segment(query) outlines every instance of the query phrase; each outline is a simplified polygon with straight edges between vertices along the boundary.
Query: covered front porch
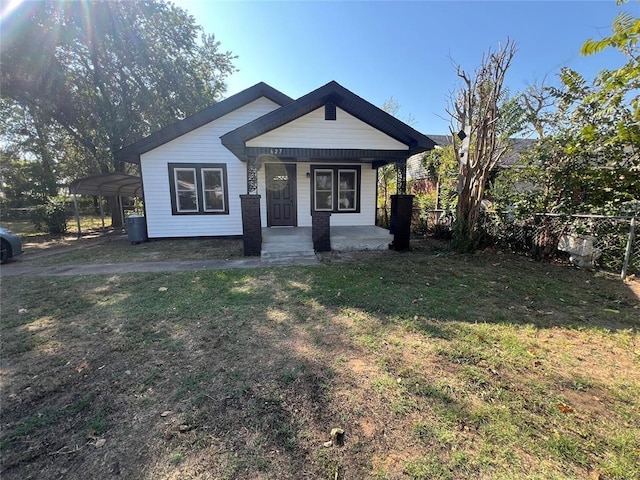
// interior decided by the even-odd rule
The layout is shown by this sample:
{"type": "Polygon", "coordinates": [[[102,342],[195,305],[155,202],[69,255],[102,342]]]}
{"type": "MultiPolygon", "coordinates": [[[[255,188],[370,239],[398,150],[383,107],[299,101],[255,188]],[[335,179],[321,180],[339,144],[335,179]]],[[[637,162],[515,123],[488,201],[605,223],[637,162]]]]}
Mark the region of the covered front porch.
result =
{"type": "Polygon", "coordinates": [[[412,196],[406,194],[406,161],[411,155],[435,148],[432,140],[334,82],[330,83],[296,100],[220,137],[222,144],[246,164],[247,194],[240,195],[245,256],[259,256],[295,251],[311,255],[315,252],[350,249],[354,250],[392,248],[402,251],[409,248],[412,196]],[[394,163],[397,176],[397,194],[392,197],[390,233],[374,226],[377,200],[378,168],[394,163]],[[308,227],[290,234],[298,237],[288,245],[276,236],[288,234],[262,229],[266,226],[308,227]]]}
{"type": "MultiPolygon", "coordinates": [[[[271,227],[262,229],[262,242],[261,257],[267,259],[272,258],[301,257],[314,257],[315,255],[312,227],[271,227]]],[[[330,249],[336,251],[384,250],[389,249],[389,243],[393,240],[393,236],[386,229],[375,226],[332,226],[329,233],[330,249]]]]}

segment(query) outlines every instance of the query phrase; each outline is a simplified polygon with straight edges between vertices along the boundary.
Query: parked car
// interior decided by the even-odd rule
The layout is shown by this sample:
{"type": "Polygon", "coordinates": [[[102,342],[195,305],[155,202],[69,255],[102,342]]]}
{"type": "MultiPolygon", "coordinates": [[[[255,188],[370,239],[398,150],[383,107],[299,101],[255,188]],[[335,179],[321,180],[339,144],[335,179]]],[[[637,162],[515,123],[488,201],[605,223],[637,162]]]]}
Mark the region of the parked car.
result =
{"type": "Polygon", "coordinates": [[[0,263],[3,264],[7,262],[10,258],[15,257],[23,253],[21,240],[15,233],[3,227],[0,227],[0,242],[1,246],[0,253],[0,263]]]}

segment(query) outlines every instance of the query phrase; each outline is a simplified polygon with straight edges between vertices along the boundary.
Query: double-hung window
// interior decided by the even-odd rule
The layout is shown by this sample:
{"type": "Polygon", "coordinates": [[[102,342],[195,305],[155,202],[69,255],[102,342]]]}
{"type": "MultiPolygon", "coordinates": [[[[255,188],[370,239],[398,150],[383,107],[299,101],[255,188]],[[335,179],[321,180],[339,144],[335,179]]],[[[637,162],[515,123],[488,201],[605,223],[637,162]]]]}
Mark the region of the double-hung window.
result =
{"type": "Polygon", "coordinates": [[[227,172],[225,164],[187,164],[171,163],[169,167],[169,174],[172,214],[179,215],[224,214],[229,214],[228,201],[227,172]]]}
{"type": "Polygon", "coordinates": [[[174,174],[174,183],[176,195],[176,209],[178,213],[191,213],[198,212],[198,197],[196,177],[196,168],[175,168],[173,172],[174,174]]]}
{"type": "Polygon", "coordinates": [[[358,175],[358,171],[353,169],[338,169],[337,189],[338,191],[338,203],[337,207],[338,211],[349,212],[357,211],[356,210],[358,206],[357,196],[358,190],[357,185],[358,175]]]}
{"type": "Polygon", "coordinates": [[[224,184],[224,173],[222,168],[202,168],[202,186],[204,206],[205,212],[212,212],[221,213],[225,212],[226,206],[224,184]]]}
{"type": "Polygon", "coordinates": [[[314,182],[315,192],[314,196],[315,200],[315,210],[322,211],[333,211],[333,170],[318,169],[314,171],[314,182]]]}
{"type": "Polygon", "coordinates": [[[313,209],[316,211],[327,211],[335,213],[356,213],[360,211],[360,166],[312,166],[312,183],[313,209]]]}

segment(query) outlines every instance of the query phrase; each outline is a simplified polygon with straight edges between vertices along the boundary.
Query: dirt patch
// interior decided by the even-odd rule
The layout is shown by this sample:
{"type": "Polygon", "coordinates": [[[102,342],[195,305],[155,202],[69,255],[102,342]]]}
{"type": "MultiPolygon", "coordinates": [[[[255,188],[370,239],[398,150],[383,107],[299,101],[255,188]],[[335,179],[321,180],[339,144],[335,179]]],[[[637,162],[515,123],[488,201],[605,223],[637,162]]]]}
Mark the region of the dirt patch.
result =
{"type": "Polygon", "coordinates": [[[636,297],[640,300],[640,279],[638,279],[634,276],[632,277],[628,277],[625,282],[636,297]]]}
{"type": "Polygon", "coordinates": [[[121,231],[114,231],[106,233],[89,234],[80,238],[70,237],[57,238],[49,241],[29,242],[25,243],[25,254],[18,259],[20,264],[42,266],[122,263],[133,263],[167,261],[225,259],[239,258],[243,256],[242,241],[236,238],[195,238],[155,240],[133,245],[121,231]]]}

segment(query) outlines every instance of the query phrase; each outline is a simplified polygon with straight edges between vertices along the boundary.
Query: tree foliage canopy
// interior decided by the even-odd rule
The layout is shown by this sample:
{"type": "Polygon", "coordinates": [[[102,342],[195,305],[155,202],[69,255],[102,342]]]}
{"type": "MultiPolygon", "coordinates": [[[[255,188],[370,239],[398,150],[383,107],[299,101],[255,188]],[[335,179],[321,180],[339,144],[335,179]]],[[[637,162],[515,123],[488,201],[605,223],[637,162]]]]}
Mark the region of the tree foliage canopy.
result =
{"type": "Polygon", "coordinates": [[[0,123],[0,133],[7,149],[22,158],[43,163],[59,178],[124,170],[124,166],[114,163],[113,152],[152,132],[214,103],[225,91],[225,79],[234,69],[230,52],[220,52],[220,45],[212,35],[207,35],[184,10],[162,0],[128,1],[107,1],[62,2],[56,1],[22,2],[2,28],[0,83],[3,117],[0,123]]]}
{"type": "Polygon", "coordinates": [[[615,48],[625,55],[626,63],[616,70],[602,70],[591,83],[577,72],[567,68],[560,70],[560,87],[539,86],[528,89],[522,96],[527,115],[539,137],[534,147],[523,156],[522,168],[504,172],[496,192],[503,206],[510,205],[523,213],[589,213],[626,214],[640,209],[640,59],[637,42],[640,37],[640,20],[623,11],[614,19],[611,36],[598,40],[587,40],[581,51],[586,55],[595,54],[607,48],[615,48]],[[549,110],[549,105],[555,105],[555,110],[549,110]]]}

